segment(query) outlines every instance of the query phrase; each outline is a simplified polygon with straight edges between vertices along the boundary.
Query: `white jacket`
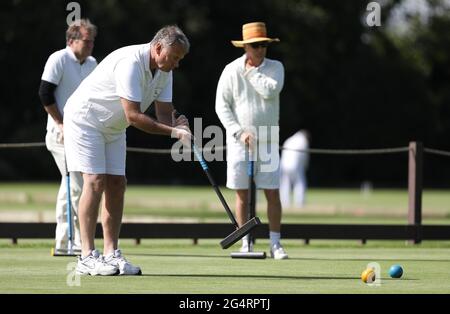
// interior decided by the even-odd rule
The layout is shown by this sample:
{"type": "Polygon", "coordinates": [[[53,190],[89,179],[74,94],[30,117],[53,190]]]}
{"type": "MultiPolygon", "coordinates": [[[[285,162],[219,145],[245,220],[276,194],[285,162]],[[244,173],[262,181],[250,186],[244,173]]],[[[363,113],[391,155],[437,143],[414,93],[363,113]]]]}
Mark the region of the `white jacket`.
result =
{"type": "MultiPolygon", "coordinates": [[[[252,126],[257,128],[257,132],[263,126],[268,127],[275,126],[277,131],[272,140],[275,138],[278,144],[279,106],[279,95],[282,89],[284,81],[284,68],[281,62],[265,58],[262,64],[258,67],[254,67],[247,70],[245,68],[246,55],[244,55],[228,64],[223,71],[218,83],[216,98],[216,112],[227,133],[227,145],[229,151],[243,145],[233,136],[238,134],[252,126]]],[[[259,141],[267,141],[261,133],[257,135],[259,141]]],[[[267,142],[272,141],[269,136],[267,142]]]]}

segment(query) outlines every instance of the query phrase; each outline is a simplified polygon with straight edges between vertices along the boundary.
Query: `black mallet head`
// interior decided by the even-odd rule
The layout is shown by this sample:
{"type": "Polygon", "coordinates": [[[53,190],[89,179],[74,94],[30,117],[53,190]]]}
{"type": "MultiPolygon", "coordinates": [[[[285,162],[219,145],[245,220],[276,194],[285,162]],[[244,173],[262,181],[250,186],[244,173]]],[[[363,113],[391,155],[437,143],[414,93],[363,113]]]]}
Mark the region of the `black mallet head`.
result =
{"type": "Polygon", "coordinates": [[[224,239],[220,242],[222,249],[226,249],[228,248],[249,233],[261,223],[260,219],[257,217],[253,217],[253,218],[246,222],[246,223],[229,235],[224,239]]]}

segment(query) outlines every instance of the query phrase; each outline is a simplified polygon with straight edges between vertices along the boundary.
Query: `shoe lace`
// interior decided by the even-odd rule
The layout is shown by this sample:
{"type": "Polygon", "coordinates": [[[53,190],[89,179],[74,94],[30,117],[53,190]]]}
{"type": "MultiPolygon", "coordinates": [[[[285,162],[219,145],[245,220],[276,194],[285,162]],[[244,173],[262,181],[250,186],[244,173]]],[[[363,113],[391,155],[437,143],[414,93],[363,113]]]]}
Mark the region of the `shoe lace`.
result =
{"type": "Polygon", "coordinates": [[[274,253],[277,252],[281,254],[284,254],[285,253],[284,249],[281,245],[277,244],[275,244],[272,248],[272,250],[274,253]]]}
{"type": "Polygon", "coordinates": [[[79,255],[79,260],[84,264],[88,265],[92,263],[94,263],[94,264],[99,261],[103,262],[102,257],[102,256],[97,257],[91,254],[83,258],[80,256],[79,255]]]}
{"type": "Polygon", "coordinates": [[[107,256],[105,260],[111,262],[109,261],[114,261],[118,263],[128,263],[128,262],[124,256],[122,255],[120,250],[116,250],[115,252],[107,256]]]}

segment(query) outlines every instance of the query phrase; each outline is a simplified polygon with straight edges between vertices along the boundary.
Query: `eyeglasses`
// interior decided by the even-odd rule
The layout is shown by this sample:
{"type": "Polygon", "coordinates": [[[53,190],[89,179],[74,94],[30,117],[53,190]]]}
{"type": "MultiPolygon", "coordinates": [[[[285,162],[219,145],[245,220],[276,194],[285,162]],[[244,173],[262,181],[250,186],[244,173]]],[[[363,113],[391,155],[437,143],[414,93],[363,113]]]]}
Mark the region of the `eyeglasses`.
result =
{"type": "Polygon", "coordinates": [[[94,40],[86,39],[77,39],[81,41],[82,41],[87,44],[94,43],[94,40]]]}
{"type": "Polygon", "coordinates": [[[261,42],[258,42],[250,43],[250,46],[255,49],[260,48],[258,47],[267,48],[269,46],[269,42],[265,41],[261,42]]]}
{"type": "Polygon", "coordinates": [[[81,41],[88,44],[96,42],[95,41],[95,39],[91,39],[77,38],[71,38],[69,39],[81,41]]]}

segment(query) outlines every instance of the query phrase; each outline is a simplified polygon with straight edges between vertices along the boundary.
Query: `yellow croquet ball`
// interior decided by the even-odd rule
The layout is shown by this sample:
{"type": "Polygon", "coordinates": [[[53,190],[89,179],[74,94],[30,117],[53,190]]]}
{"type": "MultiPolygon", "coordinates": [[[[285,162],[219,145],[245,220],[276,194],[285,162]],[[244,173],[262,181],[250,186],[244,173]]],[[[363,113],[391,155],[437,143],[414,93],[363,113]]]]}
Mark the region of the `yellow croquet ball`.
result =
{"type": "Polygon", "coordinates": [[[364,270],[361,275],[361,280],[365,283],[373,283],[375,280],[375,273],[373,269],[372,268],[368,268],[364,270]]]}

